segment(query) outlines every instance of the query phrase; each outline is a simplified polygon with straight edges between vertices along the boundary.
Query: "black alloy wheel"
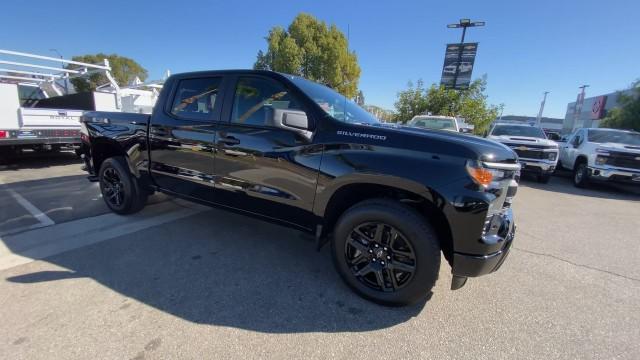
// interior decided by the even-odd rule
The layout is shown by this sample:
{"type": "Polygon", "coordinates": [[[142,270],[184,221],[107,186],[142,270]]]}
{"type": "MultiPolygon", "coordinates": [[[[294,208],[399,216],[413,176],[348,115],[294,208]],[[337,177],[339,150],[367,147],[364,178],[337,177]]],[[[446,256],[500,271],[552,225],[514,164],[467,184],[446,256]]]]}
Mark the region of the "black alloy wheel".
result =
{"type": "Polygon", "coordinates": [[[125,195],[125,187],[122,182],[121,177],[115,168],[111,167],[106,169],[103,173],[101,180],[101,188],[103,189],[105,201],[111,205],[115,207],[121,207],[124,201],[125,195]]]}
{"type": "Polygon", "coordinates": [[[104,160],[100,167],[99,176],[99,182],[102,196],[107,206],[114,212],[122,215],[134,213],[142,209],[146,203],[149,192],[144,189],[139,185],[138,180],[129,170],[126,160],[122,157],[114,157],[104,160]]]}
{"type": "Polygon", "coordinates": [[[366,286],[379,291],[390,292],[403,288],[411,281],[416,270],[417,263],[415,253],[411,244],[399,230],[388,224],[377,222],[367,222],[355,227],[345,243],[345,258],[354,276],[366,286]]]}
{"type": "Polygon", "coordinates": [[[425,216],[415,208],[394,199],[369,199],[353,205],[342,214],[334,226],[331,246],[331,250],[335,266],[345,283],[363,297],[381,304],[391,306],[400,306],[414,303],[429,296],[439,274],[441,258],[440,242],[433,227],[425,216]]]}

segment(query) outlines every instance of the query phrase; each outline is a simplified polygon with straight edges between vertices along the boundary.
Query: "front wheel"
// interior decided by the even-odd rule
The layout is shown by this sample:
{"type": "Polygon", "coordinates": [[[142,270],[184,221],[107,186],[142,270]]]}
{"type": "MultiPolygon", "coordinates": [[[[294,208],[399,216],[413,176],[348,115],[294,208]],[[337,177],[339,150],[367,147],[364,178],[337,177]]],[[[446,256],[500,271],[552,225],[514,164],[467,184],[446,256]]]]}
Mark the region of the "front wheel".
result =
{"type": "Polygon", "coordinates": [[[123,157],[113,157],[104,160],[100,168],[99,175],[99,180],[102,196],[107,206],[114,212],[122,215],[134,213],[142,209],[146,203],[147,197],[147,192],[140,188],[137,179],[130,172],[123,157]]]}
{"type": "Polygon", "coordinates": [[[398,306],[410,304],[426,297],[430,292],[438,277],[441,259],[439,242],[435,232],[425,218],[412,208],[397,201],[382,199],[375,199],[362,202],[353,206],[342,215],[335,226],[332,247],[333,258],[338,271],[345,282],[361,296],[383,305],[398,306]]]}
{"type": "Polygon", "coordinates": [[[589,179],[589,177],[587,165],[585,162],[581,162],[576,165],[576,166],[574,170],[573,182],[576,187],[583,188],[587,187],[589,179]]]}

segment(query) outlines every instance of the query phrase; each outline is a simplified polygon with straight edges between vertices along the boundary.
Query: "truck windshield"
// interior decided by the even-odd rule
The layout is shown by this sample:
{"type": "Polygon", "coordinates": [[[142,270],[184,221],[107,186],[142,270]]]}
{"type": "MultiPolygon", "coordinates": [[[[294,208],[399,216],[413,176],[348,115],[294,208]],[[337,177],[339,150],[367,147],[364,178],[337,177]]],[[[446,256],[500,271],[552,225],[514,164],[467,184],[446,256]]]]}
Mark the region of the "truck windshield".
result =
{"type": "Polygon", "coordinates": [[[601,143],[616,143],[632,145],[640,146],[640,133],[635,133],[622,131],[610,130],[588,130],[588,139],[590,142],[601,143]]]}
{"type": "Polygon", "coordinates": [[[372,124],[377,124],[381,122],[371,114],[352,101],[347,99],[342,95],[335,91],[327,87],[311,81],[295,76],[288,76],[291,81],[322,108],[326,113],[337,120],[349,123],[372,124]]]}
{"type": "Polygon", "coordinates": [[[412,122],[412,126],[430,129],[439,130],[456,130],[456,125],[454,119],[441,118],[437,118],[421,117],[422,118],[417,118],[412,122]]]}
{"type": "Polygon", "coordinates": [[[542,129],[535,127],[531,126],[511,125],[496,125],[490,135],[497,136],[513,136],[532,137],[536,138],[547,139],[542,129]]]}

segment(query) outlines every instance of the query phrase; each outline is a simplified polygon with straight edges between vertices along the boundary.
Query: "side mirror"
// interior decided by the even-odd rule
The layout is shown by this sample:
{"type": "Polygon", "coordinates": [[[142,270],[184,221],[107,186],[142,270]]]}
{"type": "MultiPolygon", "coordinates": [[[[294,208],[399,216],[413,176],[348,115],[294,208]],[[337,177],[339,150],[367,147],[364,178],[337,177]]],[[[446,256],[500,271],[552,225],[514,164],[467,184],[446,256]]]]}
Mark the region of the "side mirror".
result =
{"type": "Polygon", "coordinates": [[[285,109],[273,109],[273,126],[290,130],[299,134],[308,139],[311,139],[312,132],[308,130],[310,126],[308,118],[304,111],[285,109]]]}
{"type": "Polygon", "coordinates": [[[285,111],[282,115],[282,124],[285,126],[297,129],[304,130],[308,130],[309,126],[307,117],[305,113],[300,111],[285,111]]]}

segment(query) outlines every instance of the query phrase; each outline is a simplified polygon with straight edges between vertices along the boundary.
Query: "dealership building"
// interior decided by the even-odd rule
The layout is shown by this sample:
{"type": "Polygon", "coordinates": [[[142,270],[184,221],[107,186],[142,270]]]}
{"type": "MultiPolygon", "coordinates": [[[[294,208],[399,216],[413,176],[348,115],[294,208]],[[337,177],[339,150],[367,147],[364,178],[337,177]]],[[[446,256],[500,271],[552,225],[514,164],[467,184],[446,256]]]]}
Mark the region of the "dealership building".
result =
{"type": "Polygon", "coordinates": [[[619,106],[618,97],[620,93],[631,95],[632,90],[627,90],[625,91],[617,92],[586,98],[584,99],[582,107],[578,117],[576,119],[576,103],[575,101],[568,104],[566,113],[562,128],[562,133],[569,133],[578,128],[589,127],[599,127],[602,120],[610,110],[619,106]]]}

